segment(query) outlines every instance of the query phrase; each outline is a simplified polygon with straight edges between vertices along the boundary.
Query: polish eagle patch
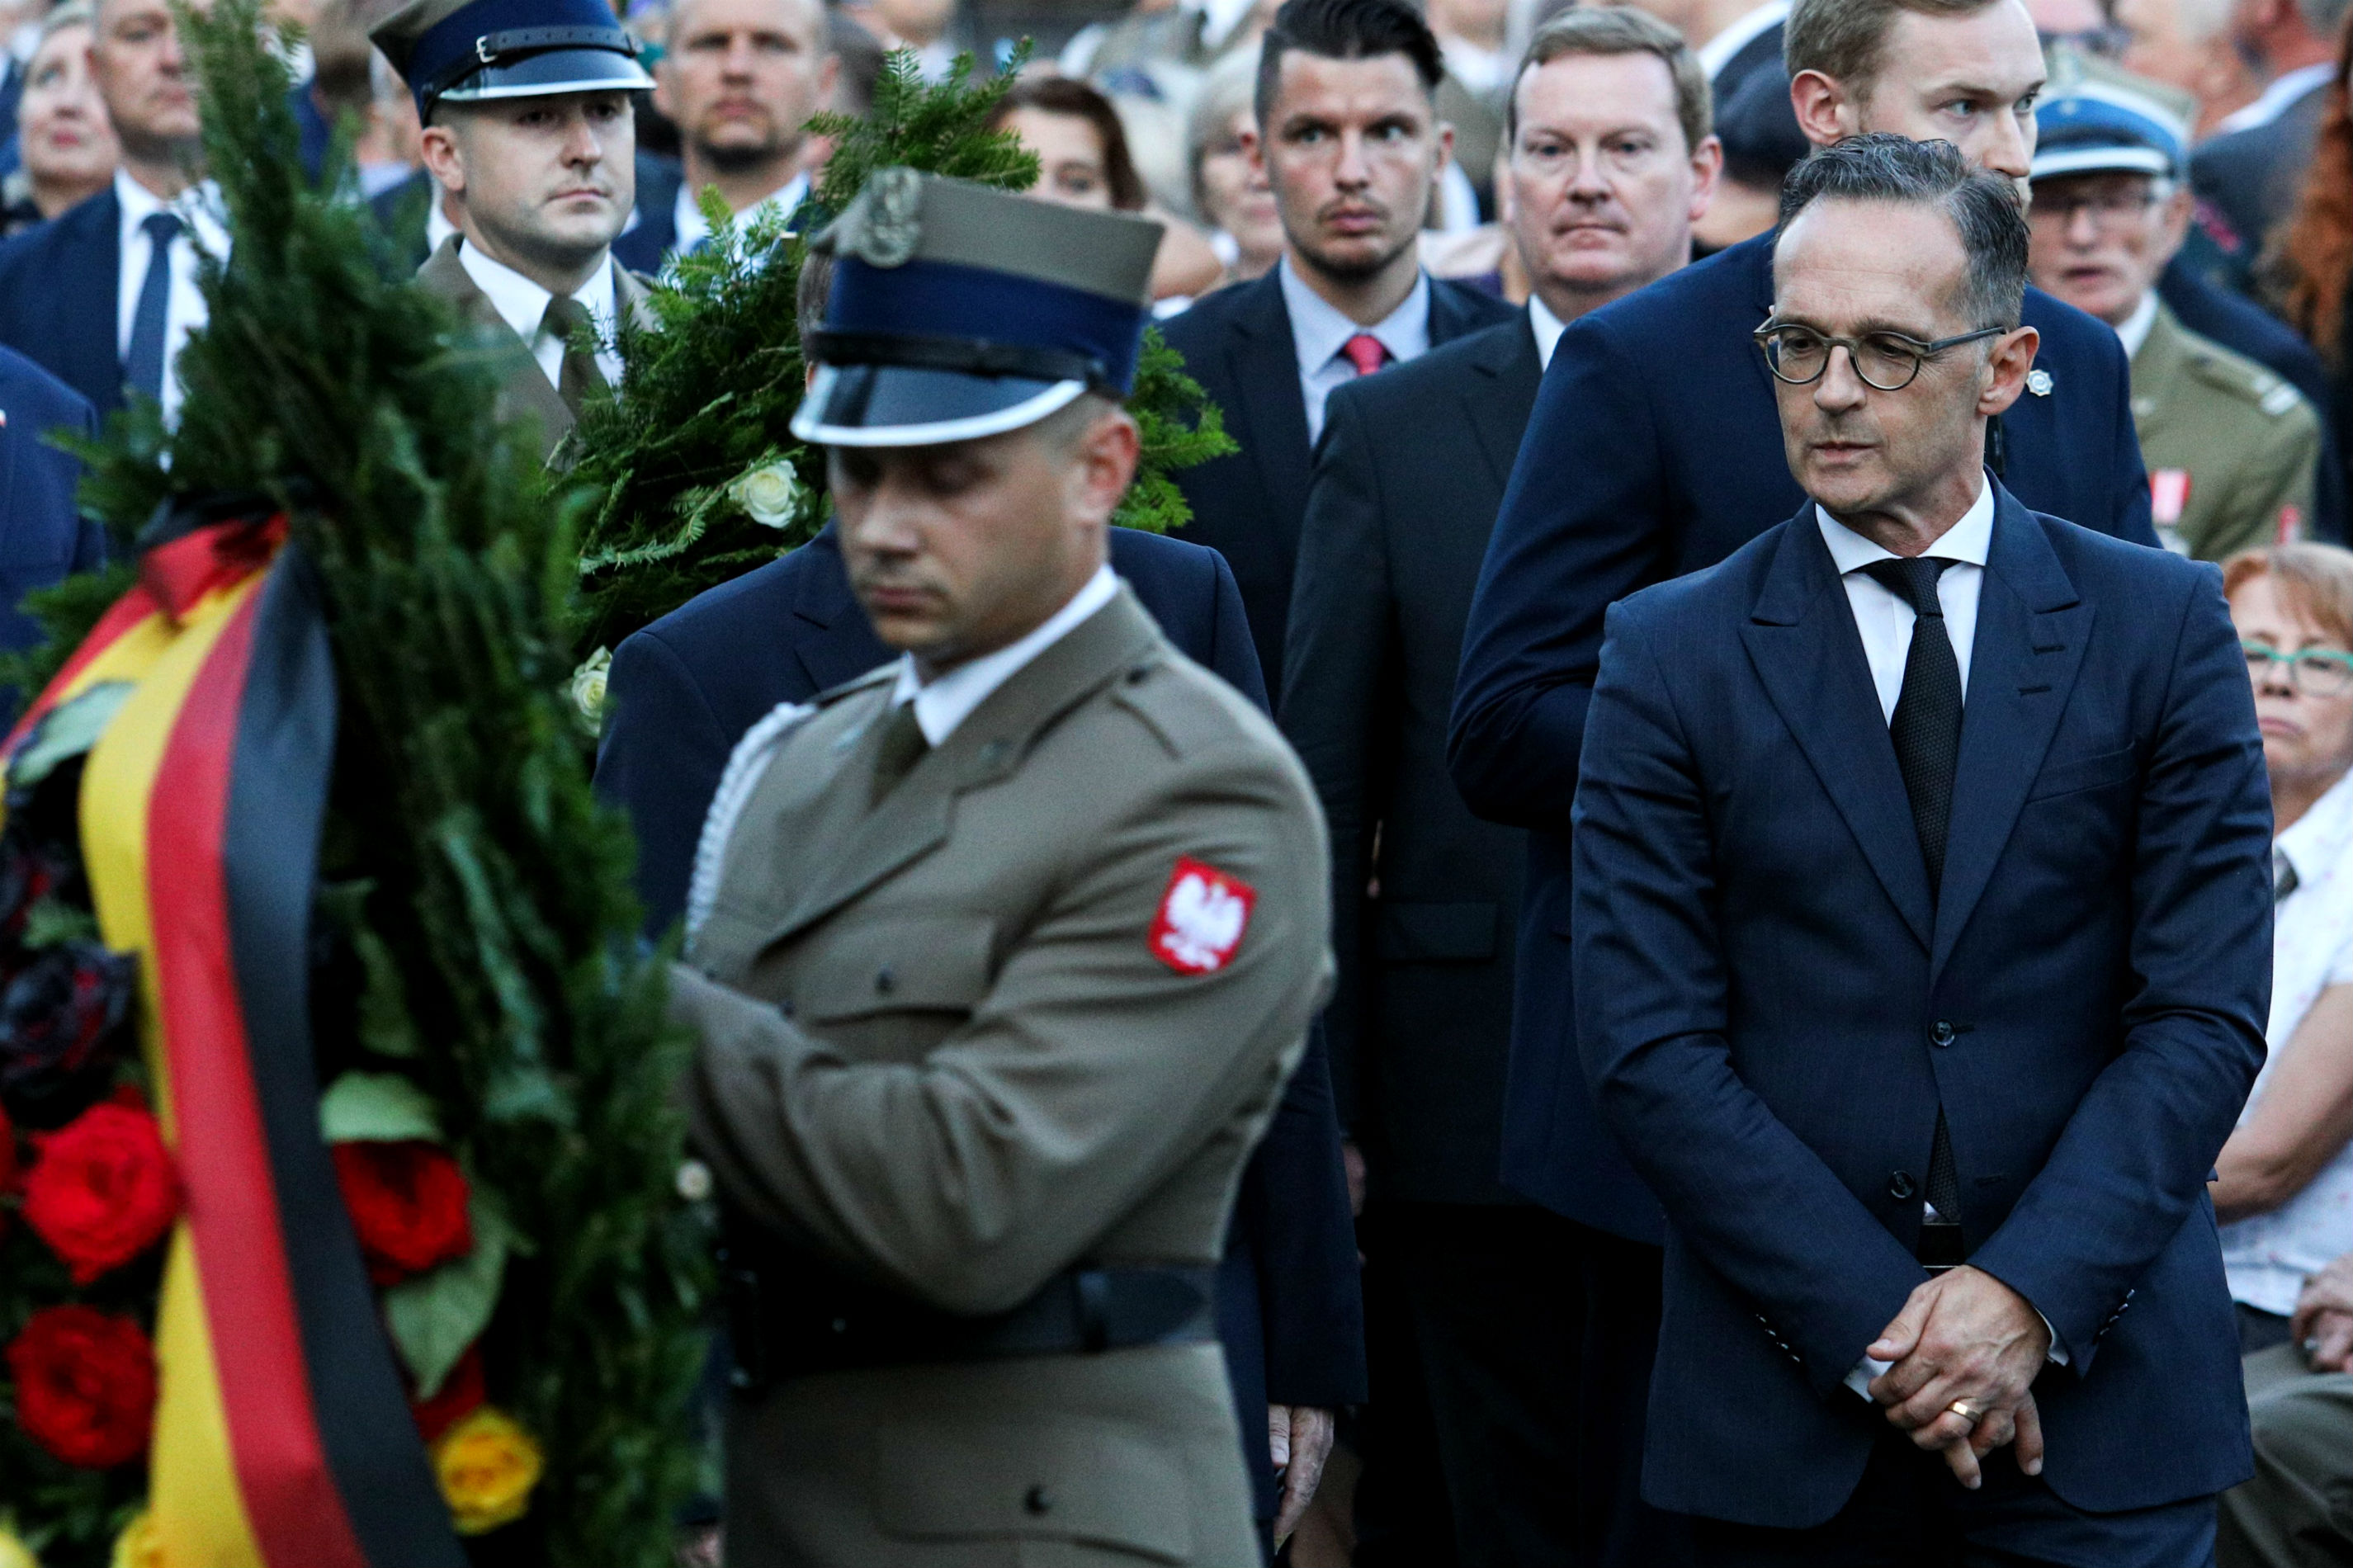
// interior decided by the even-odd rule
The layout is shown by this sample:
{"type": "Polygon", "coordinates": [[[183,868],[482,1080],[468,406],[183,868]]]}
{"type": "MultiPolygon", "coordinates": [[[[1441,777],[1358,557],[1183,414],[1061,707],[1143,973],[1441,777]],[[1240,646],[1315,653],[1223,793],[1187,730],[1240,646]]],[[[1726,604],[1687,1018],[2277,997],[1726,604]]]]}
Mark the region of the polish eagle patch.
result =
{"type": "Polygon", "coordinates": [[[1237,878],[1190,858],[1178,858],[1151,930],[1149,942],[1153,954],[1177,973],[1212,974],[1226,967],[1241,942],[1256,897],[1255,889],[1237,878]]]}

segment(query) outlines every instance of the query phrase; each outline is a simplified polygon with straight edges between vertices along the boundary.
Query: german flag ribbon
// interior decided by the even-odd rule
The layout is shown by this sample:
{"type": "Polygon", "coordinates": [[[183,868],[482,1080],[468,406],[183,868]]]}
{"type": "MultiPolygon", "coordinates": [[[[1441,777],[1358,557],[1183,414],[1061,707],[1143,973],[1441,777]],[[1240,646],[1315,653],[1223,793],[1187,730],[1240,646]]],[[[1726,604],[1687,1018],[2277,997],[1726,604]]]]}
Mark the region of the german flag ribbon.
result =
{"type": "Polygon", "coordinates": [[[105,943],[139,958],[141,1040],[157,1110],[185,1186],[185,1213],[170,1240],[155,1333],[161,1385],[150,1467],[152,1524],[170,1568],[463,1568],[465,1562],[415,1426],[321,1131],[310,1017],[311,913],[337,721],[334,670],[313,575],[287,539],[282,517],[198,527],[147,551],[137,586],[113,606],[21,721],[13,746],[44,713],[104,681],[133,686],[88,758],[79,795],[82,850],[105,943]]]}

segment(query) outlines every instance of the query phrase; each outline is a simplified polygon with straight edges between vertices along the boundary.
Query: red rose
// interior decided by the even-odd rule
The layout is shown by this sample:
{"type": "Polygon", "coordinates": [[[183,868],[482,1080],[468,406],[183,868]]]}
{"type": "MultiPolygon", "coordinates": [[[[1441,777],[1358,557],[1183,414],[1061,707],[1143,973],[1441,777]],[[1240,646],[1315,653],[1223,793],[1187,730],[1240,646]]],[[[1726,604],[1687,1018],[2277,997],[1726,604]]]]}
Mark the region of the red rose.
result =
{"type": "Polygon", "coordinates": [[[431,1399],[411,1402],[411,1410],[424,1441],[428,1447],[452,1426],[486,1402],[486,1390],[483,1365],[479,1343],[470,1348],[446,1377],[439,1391],[431,1399]]]}
{"type": "Polygon", "coordinates": [[[140,1458],[149,1447],[157,1387],[153,1345],[134,1321],[76,1305],[50,1308],[35,1314],[5,1354],[15,1384],[17,1422],[36,1443],[66,1464],[90,1469],[109,1468],[140,1458]]]}
{"type": "Polygon", "coordinates": [[[375,1284],[385,1287],[472,1251],[468,1183],[456,1163],[438,1147],[420,1142],[346,1142],[332,1147],[340,1187],[375,1284]]]}
{"type": "MultiPolygon", "coordinates": [[[[14,1128],[5,1108],[0,1106],[0,1197],[5,1197],[15,1190],[17,1178],[16,1138],[14,1128]]],[[[5,1237],[7,1228],[7,1211],[0,1208],[0,1237],[5,1237]]]]}
{"type": "Polygon", "coordinates": [[[24,1181],[26,1221],[68,1265],[75,1283],[85,1285],[139,1257],[165,1235],[181,1209],[177,1179],[153,1116],[110,1100],[92,1107],[58,1131],[35,1137],[37,1159],[24,1181]]]}

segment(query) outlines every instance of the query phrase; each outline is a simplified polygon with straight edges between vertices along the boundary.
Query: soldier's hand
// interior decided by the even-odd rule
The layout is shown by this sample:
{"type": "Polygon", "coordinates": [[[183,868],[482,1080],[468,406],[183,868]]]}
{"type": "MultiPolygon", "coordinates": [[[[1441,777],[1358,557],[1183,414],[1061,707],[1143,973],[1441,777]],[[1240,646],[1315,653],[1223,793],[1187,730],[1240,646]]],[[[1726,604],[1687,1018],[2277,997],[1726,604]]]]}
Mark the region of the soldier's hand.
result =
{"type": "Polygon", "coordinates": [[[1282,1489],[1273,1533],[1278,1545],[1295,1530],[1317,1491],[1334,1440],[1336,1422],[1333,1411],[1315,1407],[1272,1405],[1269,1406],[1270,1450],[1273,1464],[1282,1476],[1282,1489]]]}

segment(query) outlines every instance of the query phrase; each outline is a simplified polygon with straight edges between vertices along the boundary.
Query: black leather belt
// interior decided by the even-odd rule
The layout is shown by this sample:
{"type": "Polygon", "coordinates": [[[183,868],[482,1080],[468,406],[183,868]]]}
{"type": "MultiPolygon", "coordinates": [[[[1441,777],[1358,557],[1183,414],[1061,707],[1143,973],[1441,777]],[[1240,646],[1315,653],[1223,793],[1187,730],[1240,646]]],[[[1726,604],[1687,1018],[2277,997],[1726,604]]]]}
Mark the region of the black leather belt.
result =
{"type": "Polygon", "coordinates": [[[723,1257],[723,1280],[735,1358],[733,1382],[741,1392],[756,1392],[782,1379],[828,1372],[1033,1356],[1089,1353],[1152,1345],[1204,1342],[1215,1338],[1215,1268],[1210,1266],[1128,1266],[1074,1268],[1055,1276],[1031,1298],[1008,1312],[977,1318],[950,1313],[844,1275],[808,1255],[731,1244],[723,1257]]]}
{"type": "Polygon", "coordinates": [[[1921,1226],[1915,1255],[1930,1274],[1941,1273],[1968,1262],[1961,1226],[1948,1222],[1926,1222],[1921,1226]]]}

